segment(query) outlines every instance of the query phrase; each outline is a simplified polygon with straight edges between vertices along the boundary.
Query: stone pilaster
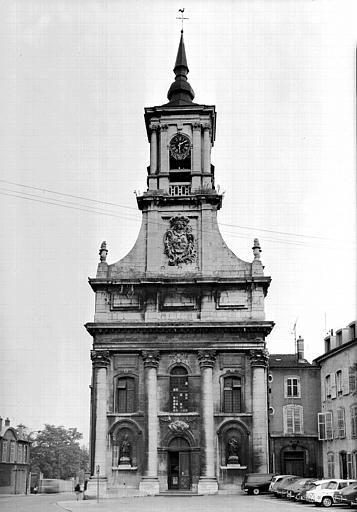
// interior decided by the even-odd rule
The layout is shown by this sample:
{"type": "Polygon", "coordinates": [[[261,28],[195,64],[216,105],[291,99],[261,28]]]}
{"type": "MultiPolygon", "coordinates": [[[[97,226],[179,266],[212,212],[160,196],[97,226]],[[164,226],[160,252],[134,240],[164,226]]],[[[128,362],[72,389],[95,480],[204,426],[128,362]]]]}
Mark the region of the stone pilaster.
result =
{"type": "Polygon", "coordinates": [[[151,131],[150,152],[150,175],[156,174],[157,170],[157,161],[158,163],[157,156],[158,147],[157,132],[159,127],[158,124],[154,123],[151,126],[151,131]]]}
{"type": "Polygon", "coordinates": [[[267,375],[268,353],[266,350],[252,350],[250,353],[250,361],[252,369],[252,411],[253,415],[252,422],[253,472],[267,473],[269,469],[268,430],[268,416],[267,393],[267,375]]]}
{"type": "Polygon", "coordinates": [[[192,124],[193,132],[193,163],[192,168],[194,173],[201,173],[202,171],[201,156],[202,149],[201,148],[201,123],[196,122],[192,124]]]}
{"type": "Polygon", "coordinates": [[[157,395],[157,370],[159,363],[160,356],[158,351],[143,351],[142,355],[144,363],[145,395],[147,423],[147,446],[146,467],[145,474],[140,483],[139,488],[143,493],[152,495],[159,493],[159,483],[157,475],[158,457],[157,458],[158,436],[158,418],[157,395]]]}
{"type": "Polygon", "coordinates": [[[86,495],[91,496],[96,495],[99,483],[100,495],[102,496],[106,494],[107,481],[106,466],[107,432],[107,368],[110,362],[108,351],[101,351],[91,350],[91,357],[94,375],[95,411],[95,432],[94,455],[94,473],[89,480],[86,495]]]}
{"type": "Polygon", "coordinates": [[[201,461],[201,473],[198,485],[198,492],[205,494],[214,494],[218,492],[218,486],[215,474],[215,441],[214,428],[213,405],[213,368],[216,360],[215,351],[208,350],[198,352],[198,358],[201,371],[201,403],[202,425],[202,445],[204,452],[201,461]]]}
{"type": "Polygon", "coordinates": [[[203,172],[206,173],[210,173],[210,127],[208,123],[204,125],[203,138],[203,172]]]}

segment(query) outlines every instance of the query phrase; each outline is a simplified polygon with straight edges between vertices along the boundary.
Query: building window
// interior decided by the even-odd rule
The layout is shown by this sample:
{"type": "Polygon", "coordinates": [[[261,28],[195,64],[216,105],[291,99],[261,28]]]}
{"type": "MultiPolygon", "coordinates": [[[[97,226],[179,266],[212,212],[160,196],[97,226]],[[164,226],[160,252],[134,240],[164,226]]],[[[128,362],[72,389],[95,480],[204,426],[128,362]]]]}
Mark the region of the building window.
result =
{"type": "Polygon", "coordinates": [[[341,451],[339,455],[340,469],[340,478],[342,479],[346,479],[347,477],[347,455],[345,451],[341,451]]]}
{"type": "Polygon", "coordinates": [[[331,377],[330,375],[326,375],[325,380],[325,395],[326,399],[332,398],[331,397],[331,377]]]}
{"type": "Polygon", "coordinates": [[[15,462],[15,453],[16,445],[15,441],[10,441],[10,459],[9,459],[11,463],[15,462]]]}
{"type": "Polygon", "coordinates": [[[339,369],[336,373],[336,383],[337,395],[340,396],[342,395],[342,371],[340,370],[339,369]]]}
{"type": "Polygon", "coordinates": [[[353,479],[353,466],[352,453],[347,453],[347,478],[353,479]]]}
{"type": "Polygon", "coordinates": [[[335,468],[334,457],[334,453],[330,452],[327,455],[327,478],[335,478],[335,468]]]}
{"type": "Polygon", "coordinates": [[[5,439],[3,439],[1,443],[2,448],[1,459],[2,462],[7,462],[8,460],[8,441],[5,439]]]}
{"type": "Polygon", "coordinates": [[[352,438],[356,438],[357,436],[357,405],[353,405],[351,408],[351,434],[352,438]]]}
{"type": "Polygon", "coordinates": [[[345,422],[345,411],[343,407],[337,409],[337,421],[338,437],[341,438],[345,438],[346,433],[345,422]]]}
{"type": "Polygon", "coordinates": [[[116,408],[117,412],[122,413],[131,413],[135,411],[135,379],[132,377],[117,378],[117,399],[116,408]]]}
{"type": "Polygon", "coordinates": [[[224,377],[223,402],[223,412],[230,413],[237,413],[241,412],[241,379],[238,377],[231,376],[233,377],[224,377]]]}
{"type": "Polygon", "coordinates": [[[318,413],[318,436],[319,440],[329,440],[333,439],[333,422],[332,413],[330,410],[329,412],[323,413],[318,413]]]}
{"type": "Polygon", "coordinates": [[[301,395],[300,390],[300,379],[301,378],[293,376],[295,377],[285,377],[284,382],[284,386],[285,390],[284,394],[285,398],[300,398],[301,395]]]}
{"type": "Polygon", "coordinates": [[[284,430],[284,434],[299,434],[303,433],[303,406],[290,404],[283,407],[283,416],[284,430]]]}
{"type": "Polygon", "coordinates": [[[188,412],[189,389],[188,388],[188,371],[183,367],[179,366],[173,368],[170,374],[170,392],[171,412],[188,412]]]}

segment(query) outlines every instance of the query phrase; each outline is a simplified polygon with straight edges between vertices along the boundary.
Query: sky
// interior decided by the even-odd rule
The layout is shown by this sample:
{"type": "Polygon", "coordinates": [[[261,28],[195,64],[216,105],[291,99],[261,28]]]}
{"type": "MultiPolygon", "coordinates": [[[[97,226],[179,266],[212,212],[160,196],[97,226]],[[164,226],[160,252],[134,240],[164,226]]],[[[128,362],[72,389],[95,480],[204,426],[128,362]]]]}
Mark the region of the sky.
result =
{"type": "Polygon", "coordinates": [[[107,240],[109,264],[121,259],[135,243],[141,221],[134,194],[146,190],[146,168],[149,164],[149,148],[143,118],[144,107],[162,105],[174,77],[173,70],[180,34],[179,8],[185,7],[184,35],[190,80],[196,102],[217,106],[217,137],[212,153],[216,182],[225,198],[218,214],[219,227],[228,246],[243,260],[252,261],[253,238],[259,237],[265,273],[273,278],[266,300],[266,318],[276,324],[266,343],[271,353],[294,352],[293,326],[305,340],[305,355],[310,361],[323,352],[323,339],[329,329],[340,329],[356,318],[355,111],[355,66],[357,23],[357,3],[352,0],[188,0],[182,5],[173,1],[71,0],[19,0],[0,3],[0,44],[2,60],[0,82],[0,209],[2,248],[0,304],[0,416],[10,418],[12,424],[24,423],[31,431],[43,428],[44,423],[78,428],[88,443],[91,338],[83,326],[94,319],[94,294],[88,284],[88,277],[95,277],[101,241],[107,240]]]}

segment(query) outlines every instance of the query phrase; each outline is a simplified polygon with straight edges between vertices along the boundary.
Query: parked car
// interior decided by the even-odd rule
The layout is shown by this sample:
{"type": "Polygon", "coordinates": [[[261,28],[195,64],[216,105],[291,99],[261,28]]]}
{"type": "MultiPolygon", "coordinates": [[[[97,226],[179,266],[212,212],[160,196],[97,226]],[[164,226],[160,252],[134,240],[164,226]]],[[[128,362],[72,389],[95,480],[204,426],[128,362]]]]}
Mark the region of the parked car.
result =
{"type": "Polygon", "coordinates": [[[334,498],[336,503],[341,503],[346,504],[350,506],[353,505],[357,505],[357,483],[351,483],[353,484],[347,486],[340,491],[335,494],[334,498]]]}
{"type": "Polygon", "coordinates": [[[291,475],[284,478],[274,486],[273,490],[273,494],[278,498],[282,497],[283,490],[292,483],[301,478],[302,477],[291,475]]]}
{"type": "Polygon", "coordinates": [[[306,483],[295,495],[295,501],[297,501],[305,503],[307,500],[306,501],[306,496],[307,492],[315,488],[321,480],[319,480],[315,479],[315,480],[309,483],[306,483]]]}
{"type": "Polygon", "coordinates": [[[259,495],[262,492],[268,492],[270,483],[272,478],[275,474],[273,473],[247,473],[244,477],[241,485],[241,489],[249,494],[259,495]]]}
{"type": "Polygon", "coordinates": [[[273,475],[271,482],[269,486],[269,492],[273,492],[273,490],[274,486],[284,478],[288,476],[294,476],[292,475],[275,475],[274,477],[273,475]]]}
{"type": "Polygon", "coordinates": [[[297,480],[291,484],[289,486],[287,490],[286,497],[289,499],[295,500],[298,493],[300,493],[303,489],[308,487],[316,480],[318,480],[316,478],[312,479],[313,478],[302,478],[298,480],[297,480]]]}
{"type": "Polygon", "coordinates": [[[318,506],[330,507],[335,501],[334,497],[340,490],[346,487],[352,483],[356,482],[356,480],[335,479],[331,479],[329,483],[326,486],[326,487],[307,492],[308,501],[318,506]]]}
{"type": "Polygon", "coordinates": [[[291,492],[292,489],[294,485],[296,485],[301,482],[302,478],[300,477],[296,478],[298,479],[293,480],[289,483],[283,486],[281,490],[280,497],[282,498],[286,498],[288,497],[288,493],[291,492]]]}

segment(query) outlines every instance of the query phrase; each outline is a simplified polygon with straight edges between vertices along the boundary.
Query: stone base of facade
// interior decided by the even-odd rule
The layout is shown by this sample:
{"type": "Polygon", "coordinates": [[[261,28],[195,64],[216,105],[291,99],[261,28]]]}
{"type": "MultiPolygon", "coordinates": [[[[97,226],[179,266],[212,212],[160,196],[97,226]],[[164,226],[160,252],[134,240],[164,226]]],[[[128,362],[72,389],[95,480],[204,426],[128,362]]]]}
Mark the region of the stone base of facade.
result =
{"type": "Polygon", "coordinates": [[[216,479],[212,478],[207,478],[203,477],[199,479],[198,486],[198,494],[205,494],[203,495],[212,494],[217,494],[218,492],[218,484],[216,479]]]}
{"type": "Polygon", "coordinates": [[[108,482],[106,477],[101,477],[100,476],[99,481],[97,477],[92,476],[89,480],[87,484],[87,488],[85,492],[85,497],[88,498],[97,498],[97,497],[99,493],[99,499],[102,498],[107,498],[107,486],[108,482]]]}
{"type": "Polygon", "coordinates": [[[142,494],[149,495],[155,495],[159,494],[160,489],[159,488],[159,482],[157,478],[143,477],[144,478],[140,481],[139,488],[139,489],[142,494]]]}

